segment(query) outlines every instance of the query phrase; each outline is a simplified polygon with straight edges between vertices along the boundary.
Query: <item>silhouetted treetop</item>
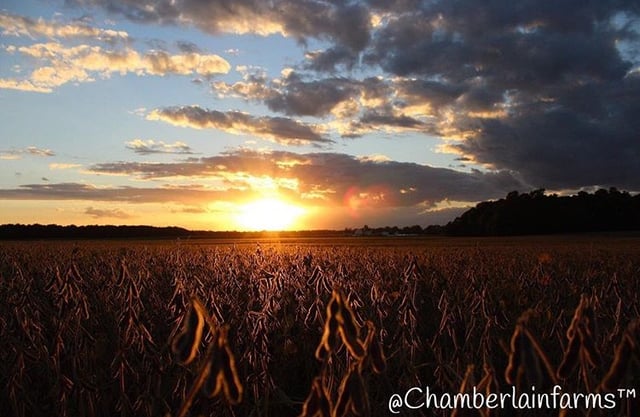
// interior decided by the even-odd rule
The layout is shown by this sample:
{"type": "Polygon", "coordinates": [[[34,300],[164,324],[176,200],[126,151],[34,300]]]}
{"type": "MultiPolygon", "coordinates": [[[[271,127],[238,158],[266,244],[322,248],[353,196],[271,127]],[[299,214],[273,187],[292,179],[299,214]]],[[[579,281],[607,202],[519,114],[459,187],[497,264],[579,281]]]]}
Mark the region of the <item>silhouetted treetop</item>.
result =
{"type": "Polygon", "coordinates": [[[640,230],[640,195],[633,196],[628,192],[622,192],[613,187],[608,190],[600,189],[592,194],[582,191],[572,196],[546,195],[544,189],[538,189],[528,193],[510,192],[505,198],[494,201],[480,203],[445,226],[445,233],[452,235],[476,235],[480,236],[497,235],[545,234],[640,230]]]}

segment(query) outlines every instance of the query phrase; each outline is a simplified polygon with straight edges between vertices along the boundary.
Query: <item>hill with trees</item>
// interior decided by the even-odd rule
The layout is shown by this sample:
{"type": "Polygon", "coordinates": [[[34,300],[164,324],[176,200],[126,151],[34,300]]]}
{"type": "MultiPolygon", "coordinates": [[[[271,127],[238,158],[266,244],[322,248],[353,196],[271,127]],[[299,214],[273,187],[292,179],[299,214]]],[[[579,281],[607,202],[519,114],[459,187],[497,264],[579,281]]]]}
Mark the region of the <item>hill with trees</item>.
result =
{"type": "Polygon", "coordinates": [[[573,233],[640,230],[640,194],[632,196],[629,192],[622,192],[613,187],[608,190],[602,188],[591,194],[583,191],[574,196],[560,196],[556,194],[546,195],[544,188],[525,193],[511,192],[505,198],[494,201],[482,202],[447,224],[444,228],[445,235],[481,236],[573,233]]]}

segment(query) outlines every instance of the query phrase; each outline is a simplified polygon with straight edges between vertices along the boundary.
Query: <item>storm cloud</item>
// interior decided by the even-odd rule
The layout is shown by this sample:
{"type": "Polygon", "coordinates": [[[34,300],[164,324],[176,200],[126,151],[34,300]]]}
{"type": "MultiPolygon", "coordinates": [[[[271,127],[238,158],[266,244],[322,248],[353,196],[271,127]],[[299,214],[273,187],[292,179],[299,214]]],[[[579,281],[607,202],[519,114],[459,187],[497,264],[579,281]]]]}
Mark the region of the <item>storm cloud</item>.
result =
{"type": "Polygon", "coordinates": [[[439,119],[441,134],[457,137],[461,141],[448,148],[463,157],[491,168],[517,171],[531,187],[572,188],[615,185],[635,189],[640,189],[640,142],[638,138],[639,90],[640,82],[638,45],[640,6],[632,1],[575,2],[565,1],[541,4],[534,1],[497,2],[482,3],[462,0],[430,2],[388,21],[373,37],[372,45],[365,53],[364,61],[395,75],[411,79],[407,97],[413,102],[426,101],[439,119]],[[624,52],[635,49],[635,55],[624,52]]]}

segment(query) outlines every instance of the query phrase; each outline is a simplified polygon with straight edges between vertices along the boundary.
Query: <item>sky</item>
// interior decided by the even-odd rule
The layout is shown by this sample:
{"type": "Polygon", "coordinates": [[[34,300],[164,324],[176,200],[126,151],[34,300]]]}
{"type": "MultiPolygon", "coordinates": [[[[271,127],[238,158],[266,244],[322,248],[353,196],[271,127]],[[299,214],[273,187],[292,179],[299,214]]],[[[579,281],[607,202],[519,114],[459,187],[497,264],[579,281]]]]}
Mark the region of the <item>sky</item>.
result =
{"type": "Polygon", "coordinates": [[[633,192],[640,191],[640,3],[636,0],[493,0],[367,1],[273,0],[4,0],[0,5],[0,223],[173,225],[202,230],[319,229],[444,224],[480,201],[504,197],[508,192],[538,189],[561,193],[612,187],[633,192]]]}

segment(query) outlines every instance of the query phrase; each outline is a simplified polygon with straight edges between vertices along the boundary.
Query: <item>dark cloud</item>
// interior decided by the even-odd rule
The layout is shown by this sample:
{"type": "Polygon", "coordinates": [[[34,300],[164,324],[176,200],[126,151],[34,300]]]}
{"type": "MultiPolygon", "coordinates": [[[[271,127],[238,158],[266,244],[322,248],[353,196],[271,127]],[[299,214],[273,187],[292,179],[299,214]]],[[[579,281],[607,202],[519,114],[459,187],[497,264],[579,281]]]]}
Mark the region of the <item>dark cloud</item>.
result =
{"type": "Polygon", "coordinates": [[[176,45],[181,52],[186,53],[200,53],[202,52],[198,45],[189,41],[181,40],[180,40],[176,42],[176,45]]]}
{"type": "Polygon", "coordinates": [[[273,2],[275,15],[274,21],[281,19],[286,31],[303,40],[310,37],[314,38],[327,39],[356,51],[362,50],[367,44],[369,40],[369,10],[364,6],[356,2],[326,2],[306,0],[301,1],[289,0],[273,2]]]}
{"type": "Polygon", "coordinates": [[[639,143],[637,139],[639,100],[638,66],[640,58],[622,54],[619,45],[638,42],[637,26],[619,23],[640,18],[640,4],[628,1],[577,2],[565,1],[541,4],[535,1],[493,2],[480,4],[466,0],[430,2],[388,21],[374,34],[371,47],[366,50],[364,62],[405,78],[399,84],[398,95],[405,105],[429,104],[442,136],[457,136],[461,141],[452,146],[463,158],[495,168],[518,171],[528,186],[555,188],[576,188],[593,185],[614,185],[635,189],[640,188],[639,143]]]}
{"type": "Polygon", "coordinates": [[[336,77],[309,80],[299,73],[291,71],[281,79],[268,80],[264,74],[246,74],[243,81],[232,84],[221,82],[215,82],[211,85],[215,93],[224,96],[235,96],[250,101],[264,102],[270,110],[289,115],[324,117],[330,114],[332,110],[342,103],[358,96],[361,92],[362,86],[360,82],[351,79],[336,77]]]}
{"type": "Polygon", "coordinates": [[[206,109],[196,106],[185,106],[161,108],[154,110],[146,117],[151,120],[160,120],[174,125],[201,129],[206,128],[217,129],[231,133],[252,135],[279,143],[291,145],[331,143],[331,140],[323,136],[317,127],[287,118],[279,117],[260,117],[252,116],[246,113],[235,111],[223,112],[206,109]]]}
{"type": "Polygon", "coordinates": [[[310,81],[305,81],[295,73],[292,73],[282,81],[282,87],[278,90],[274,90],[270,96],[264,101],[271,110],[291,115],[325,116],[340,103],[356,95],[359,91],[359,86],[350,80],[341,78],[332,78],[310,81]]]}
{"type": "Polygon", "coordinates": [[[296,187],[284,190],[300,199],[313,199],[339,205],[347,204],[346,199],[377,207],[412,206],[418,204],[434,204],[442,200],[474,201],[502,196],[511,190],[522,188],[522,184],[510,173],[506,171],[484,173],[477,171],[468,173],[416,164],[354,157],[349,155],[329,152],[300,154],[283,151],[264,153],[247,150],[239,150],[205,158],[190,158],[186,161],[171,163],[120,162],[97,164],[88,169],[93,173],[128,175],[148,180],[175,177],[202,177],[233,178],[234,174],[241,174],[237,181],[228,180],[239,187],[245,185],[243,176],[268,177],[296,181],[296,187]]]}
{"type": "Polygon", "coordinates": [[[339,134],[343,137],[361,137],[370,132],[380,130],[388,130],[397,133],[408,130],[417,130],[422,129],[422,133],[431,133],[435,130],[432,125],[404,113],[402,109],[417,102],[424,103],[425,97],[393,97],[403,88],[414,91],[409,84],[400,85],[401,81],[390,81],[375,77],[370,77],[360,80],[338,77],[333,77],[309,80],[302,74],[292,71],[281,79],[269,81],[262,74],[247,74],[244,81],[231,84],[220,82],[213,83],[213,89],[219,94],[240,97],[246,100],[262,102],[271,110],[289,115],[323,117],[335,117],[340,127],[339,134]]]}
{"type": "Polygon", "coordinates": [[[310,0],[278,0],[274,1],[250,0],[184,0],[180,1],[166,0],[66,0],[72,5],[92,5],[99,6],[112,13],[122,15],[134,21],[159,24],[186,24],[193,25],[208,33],[250,33],[265,34],[282,33],[295,38],[302,42],[310,38],[325,39],[348,47],[353,50],[362,50],[368,43],[370,36],[369,10],[364,5],[357,2],[337,2],[310,0]]]}
{"type": "Polygon", "coordinates": [[[413,129],[424,126],[424,123],[414,118],[403,115],[398,116],[389,114],[384,114],[376,111],[372,111],[364,114],[360,121],[362,124],[395,126],[404,128],[413,129]]]}
{"type": "Polygon", "coordinates": [[[340,69],[344,69],[351,70],[358,64],[359,54],[348,48],[341,45],[339,45],[320,51],[308,52],[306,55],[307,61],[304,66],[305,69],[321,72],[336,72],[340,69]]]}
{"type": "Polygon", "coordinates": [[[499,169],[516,168],[533,187],[578,188],[589,185],[615,186],[636,190],[640,187],[640,144],[637,138],[640,131],[640,122],[637,116],[640,112],[640,76],[631,76],[622,81],[595,89],[591,86],[585,91],[574,90],[550,106],[530,106],[527,111],[504,119],[491,119],[472,122],[477,128],[477,134],[456,146],[465,155],[469,155],[479,162],[490,164],[499,169]]]}
{"type": "Polygon", "coordinates": [[[414,79],[400,79],[395,85],[398,91],[397,95],[401,98],[405,105],[428,105],[435,111],[442,109],[455,103],[455,101],[465,93],[466,89],[465,85],[459,85],[444,81],[438,81],[412,78],[414,79]]]}
{"type": "Polygon", "coordinates": [[[395,114],[392,108],[381,108],[383,109],[366,111],[357,119],[353,120],[343,127],[343,131],[341,135],[344,138],[360,138],[371,132],[376,131],[386,132],[393,135],[399,132],[415,131],[426,133],[430,131],[435,132],[437,129],[433,124],[424,122],[412,117],[402,114],[395,114]]]}
{"type": "Polygon", "coordinates": [[[165,203],[170,202],[187,205],[219,200],[224,201],[246,200],[258,196],[255,192],[245,190],[229,189],[221,191],[217,190],[209,190],[202,187],[191,186],[177,187],[119,187],[105,188],[82,183],[53,183],[49,184],[25,184],[13,189],[0,189],[0,199],[7,200],[48,200],[52,201],[61,200],[98,201],[136,203],[165,203]]]}
{"type": "Polygon", "coordinates": [[[133,216],[122,210],[118,208],[110,209],[99,209],[91,207],[87,207],[84,213],[94,218],[110,218],[127,219],[133,216]]]}

